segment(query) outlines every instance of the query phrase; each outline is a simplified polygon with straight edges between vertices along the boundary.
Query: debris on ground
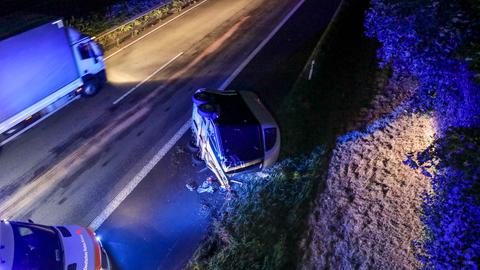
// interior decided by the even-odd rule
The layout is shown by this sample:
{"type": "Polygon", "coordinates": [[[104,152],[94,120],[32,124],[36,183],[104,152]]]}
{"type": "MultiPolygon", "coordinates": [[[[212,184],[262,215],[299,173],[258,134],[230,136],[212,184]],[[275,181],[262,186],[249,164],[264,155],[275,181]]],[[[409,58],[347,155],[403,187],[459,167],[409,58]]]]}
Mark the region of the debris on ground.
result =
{"type": "Polygon", "coordinates": [[[186,188],[190,191],[196,191],[196,190],[198,187],[197,183],[193,181],[190,182],[186,184],[186,188]]]}
{"type": "Polygon", "coordinates": [[[261,178],[265,178],[269,176],[270,174],[260,171],[261,172],[257,172],[256,175],[261,178]]]}
{"type": "Polygon", "coordinates": [[[196,189],[197,193],[204,193],[206,192],[211,193],[215,192],[218,188],[215,185],[215,178],[211,177],[209,177],[196,189]]]}

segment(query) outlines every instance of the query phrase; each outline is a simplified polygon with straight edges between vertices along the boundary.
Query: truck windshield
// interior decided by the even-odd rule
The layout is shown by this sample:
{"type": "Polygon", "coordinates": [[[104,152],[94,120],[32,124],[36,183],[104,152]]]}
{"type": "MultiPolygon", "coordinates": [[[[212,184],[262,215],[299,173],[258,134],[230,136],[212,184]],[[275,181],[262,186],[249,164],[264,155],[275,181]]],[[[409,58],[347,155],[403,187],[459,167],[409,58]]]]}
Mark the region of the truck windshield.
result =
{"type": "Polygon", "coordinates": [[[12,270],[23,270],[27,269],[32,270],[63,270],[63,253],[61,247],[60,240],[56,231],[50,227],[33,224],[14,222],[11,223],[13,229],[15,246],[14,251],[14,260],[12,270]]]}

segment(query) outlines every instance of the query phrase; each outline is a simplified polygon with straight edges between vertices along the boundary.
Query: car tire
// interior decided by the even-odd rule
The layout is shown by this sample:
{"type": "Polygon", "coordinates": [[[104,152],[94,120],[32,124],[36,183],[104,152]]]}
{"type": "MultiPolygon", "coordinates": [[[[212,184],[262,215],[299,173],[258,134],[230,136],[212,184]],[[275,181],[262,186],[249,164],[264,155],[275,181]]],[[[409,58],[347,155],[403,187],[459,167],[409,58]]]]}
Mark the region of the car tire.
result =
{"type": "Polygon", "coordinates": [[[208,118],[214,118],[217,114],[217,110],[214,104],[210,103],[205,103],[198,106],[198,112],[200,115],[200,116],[208,118]]]}
{"type": "Polygon", "coordinates": [[[187,144],[187,148],[191,153],[195,153],[199,151],[199,145],[198,147],[195,143],[195,139],[192,135],[191,141],[190,139],[188,143],[187,144]]]}
{"type": "Polygon", "coordinates": [[[207,92],[203,90],[198,90],[200,91],[196,91],[192,96],[192,100],[194,103],[194,104],[198,106],[199,105],[203,104],[208,103],[211,97],[211,95],[207,92]]]}
{"type": "Polygon", "coordinates": [[[87,97],[92,97],[96,95],[98,93],[99,89],[99,84],[97,79],[95,78],[91,78],[86,80],[83,87],[82,96],[87,97]]]}
{"type": "Polygon", "coordinates": [[[201,159],[200,152],[201,151],[196,151],[198,152],[192,153],[192,163],[195,167],[196,166],[204,165],[205,163],[203,159],[201,159]]]}

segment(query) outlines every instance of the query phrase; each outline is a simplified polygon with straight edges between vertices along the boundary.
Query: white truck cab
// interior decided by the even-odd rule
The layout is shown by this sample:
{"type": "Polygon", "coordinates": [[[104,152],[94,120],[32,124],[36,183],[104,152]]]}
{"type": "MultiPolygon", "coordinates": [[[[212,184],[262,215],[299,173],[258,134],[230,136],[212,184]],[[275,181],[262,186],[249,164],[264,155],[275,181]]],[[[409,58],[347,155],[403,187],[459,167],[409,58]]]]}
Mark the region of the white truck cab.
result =
{"type": "Polygon", "coordinates": [[[196,91],[192,97],[193,102],[192,125],[192,144],[199,149],[192,157],[205,161],[206,165],[216,176],[223,188],[230,189],[230,179],[240,174],[247,172],[260,171],[273,165],[277,160],[280,149],[280,132],[277,123],[255,93],[247,91],[221,91],[202,88],[196,91]]]}
{"type": "Polygon", "coordinates": [[[111,268],[108,257],[100,242],[93,231],[87,228],[76,226],[46,226],[33,223],[28,223],[2,220],[0,223],[0,270],[28,270],[32,269],[39,270],[110,270],[111,268]]]}
{"type": "Polygon", "coordinates": [[[83,90],[83,94],[86,96],[91,96],[95,94],[103,83],[106,81],[105,65],[103,56],[103,52],[99,45],[90,37],[80,33],[76,30],[72,28],[67,29],[74,55],[76,60],[77,66],[84,83],[83,90]]]}

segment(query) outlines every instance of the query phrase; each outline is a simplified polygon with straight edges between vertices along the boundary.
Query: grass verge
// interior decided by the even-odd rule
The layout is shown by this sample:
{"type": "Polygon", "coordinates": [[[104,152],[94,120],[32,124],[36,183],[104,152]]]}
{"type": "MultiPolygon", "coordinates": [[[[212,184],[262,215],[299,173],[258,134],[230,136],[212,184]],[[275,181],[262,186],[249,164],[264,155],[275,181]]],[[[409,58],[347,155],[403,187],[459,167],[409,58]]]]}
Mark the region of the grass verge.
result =
{"type": "Polygon", "coordinates": [[[245,184],[240,189],[236,198],[226,202],[223,206],[220,215],[214,222],[212,235],[197,251],[193,260],[187,268],[194,269],[294,269],[297,264],[297,250],[296,246],[302,231],[304,217],[308,214],[308,205],[315,190],[315,184],[313,179],[318,179],[324,160],[324,149],[318,148],[308,156],[288,159],[284,160],[268,171],[268,176],[264,178],[253,175],[247,175],[242,179],[245,184]]]}

